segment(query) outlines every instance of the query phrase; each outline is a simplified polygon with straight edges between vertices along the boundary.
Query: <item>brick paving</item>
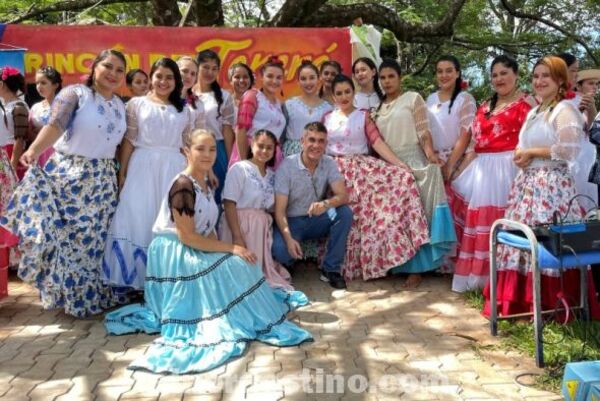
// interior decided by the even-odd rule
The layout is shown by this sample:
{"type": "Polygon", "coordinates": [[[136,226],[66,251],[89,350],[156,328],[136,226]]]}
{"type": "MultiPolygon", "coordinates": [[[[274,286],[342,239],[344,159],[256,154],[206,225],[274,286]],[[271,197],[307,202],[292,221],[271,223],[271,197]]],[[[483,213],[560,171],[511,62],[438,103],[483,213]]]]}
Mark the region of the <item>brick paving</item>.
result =
{"type": "Polygon", "coordinates": [[[465,305],[460,295],[451,292],[449,277],[427,277],[418,291],[401,290],[402,279],[393,278],[368,282],[351,282],[347,291],[334,290],[318,280],[316,269],[305,269],[294,276],[296,287],[306,293],[312,303],[291,315],[292,319],[313,334],[315,341],[294,347],[279,348],[253,342],[245,355],[218,369],[202,374],[175,376],[127,370],[128,364],[146,351],[154,337],[143,334],[120,336],[106,336],[101,316],[83,320],[74,319],[59,311],[43,311],[35,290],[12,276],[9,285],[9,297],[0,301],[0,401],[33,400],[81,401],[86,400],[181,400],[186,401],[299,400],[403,400],[562,400],[560,396],[520,385],[513,379],[520,373],[537,371],[532,358],[509,351],[486,351],[483,355],[475,351],[473,345],[494,345],[499,340],[489,335],[487,321],[475,310],[465,305]]]}

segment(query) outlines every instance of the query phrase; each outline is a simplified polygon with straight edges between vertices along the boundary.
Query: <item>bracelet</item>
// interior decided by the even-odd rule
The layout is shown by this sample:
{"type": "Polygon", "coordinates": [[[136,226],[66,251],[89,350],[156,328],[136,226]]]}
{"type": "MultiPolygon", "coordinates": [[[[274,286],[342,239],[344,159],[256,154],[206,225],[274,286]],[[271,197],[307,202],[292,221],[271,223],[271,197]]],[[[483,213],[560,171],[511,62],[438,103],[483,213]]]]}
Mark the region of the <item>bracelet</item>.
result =
{"type": "Polygon", "coordinates": [[[330,208],[330,203],[329,199],[326,199],[322,201],[323,204],[325,208],[330,208]]]}

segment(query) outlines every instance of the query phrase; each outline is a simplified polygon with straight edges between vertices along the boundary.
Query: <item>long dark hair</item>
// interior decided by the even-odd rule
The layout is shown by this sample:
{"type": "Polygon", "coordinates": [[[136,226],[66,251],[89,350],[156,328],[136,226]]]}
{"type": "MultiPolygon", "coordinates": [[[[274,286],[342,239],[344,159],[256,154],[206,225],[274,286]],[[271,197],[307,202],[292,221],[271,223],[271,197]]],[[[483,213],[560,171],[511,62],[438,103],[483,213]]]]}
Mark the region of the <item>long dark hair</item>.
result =
{"type": "Polygon", "coordinates": [[[37,73],[41,74],[47,78],[52,84],[58,84],[58,85],[55,91],[55,94],[59,92],[62,88],[62,77],[61,75],[54,67],[50,66],[46,66],[37,70],[37,73]]]}
{"type": "Polygon", "coordinates": [[[112,49],[104,49],[97,55],[92,64],[89,76],[87,78],[85,84],[87,87],[91,88],[93,93],[96,94],[93,87],[95,78],[94,78],[96,66],[110,56],[114,56],[118,58],[123,64],[125,69],[127,64],[126,60],[124,56],[120,51],[112,49]]]}
{"type": "Polygon", "coordinates": [[[455,56],[451,55],[443,55],[438,58],[435,65],[437,69],[439,63],[444,61],[452,63],[455,69],[458,73],[458,77],[456,79],[454,89],[451,96],[449,105],[448,114],[450,114],[453,105],[457,97],[462,90],[462,75],[461,66],[458,60],[455,56]]]}
{"type": "MultiPolygon", "coordinates": [[[[385,68],[389,68],[394,70],[398,75],[399,79],[401,77],[402,73],[401,68],[399,64],[396,60],[387,58],[384,58],[379,68],[379,74],[385,68]]],[[[377,113],[381,108],[383,104],[383,103],[387,98],[387,94],[384,94],[376,110],[377,113]]]]}
{"type": "Polygon", "coordinates": [[[571,53],[567,52],[564,52],[556,55],[560,58],[566,63],[567,67],[569,67],[574,64],[577,60],[577,57],[571,53]]]}
{"type": "Polygon", "coordinates": [[[249,89],[250,89],[254,86],[255,80],[254,74],[253,72],[247,64],[239,62],[232,65],[230,67],[228,71],[228,78],[230,82],[236,69],[239,68],[245,69],[249,77],[250,82],[249,89]]]}
{"type": "MultiPolygon", "coordinates": [[[[338,62],[334,60],[326,60],[320,65],[319,72],[319,76],[320,78],[322,74],[326,67],[332,67],[336,69],[338,74],[342,73],[342,68],[339,62],[338,62]]],[[[319,97],[323,97],[324,93],[323,89],[323,85],[319,90],[319,97]]]]}
{"type": "Polygon", "coordinates": [[[179,68],[176,62],[169,58],[164,57],[158,60],[152,65],[149,76],[151,81],[153,76],[157,69],[161,67],[169,69],[173,73],[175,81],[175,87],[169,95],[168,98],[169,102],[176,108],[178,112],[182,112],[184,107],[185,102],[181,97],[181,93],[183,88],[183,84],[179,68]]]}
{"type": "MultiPolygon", "coordinates": [[[[253,136],[253,141],[257,139],[259,137],[263,135],[267,136],[268,137],[273,141],[274,147],[274,151],[272,157],[265,163],[269,167],[274,167],[275,165],[276,153],[276,149],[278,142],[277,137],[270,131],[266,129],[261,129],[257,131],[256,131],[253,136]]],[[[250,145],[248,160],[250,160],[253,156],[252,150],[250,145]]]]}
{"type": "Polygon", "coordinates": [[[301,71],[307,68],[313,71],[317,76],[318,79],[319,75],[319,69],[313,64],[311,60],[303,59],[305,60],[302,60],[296,74],[297,75],[297,79],[299,79],[301,71]]]}
{"type": "Polygon", "coordinates": [[[355,86],[351,78],[345,75],[340,73],[334,79],[332,83],[332,92],[334,92],[336,86],[342,83],[348,83],[351,87],[354,92],[355,90],[355,86]]]}
{"type": "Polygon", "coordinates": [[[340,63],[335,60],[325,60],[320,66],[319,72],[322,73],[326,67],[330,66],[336,69],[338,73],[338,74],[343,72],[342,68],[340,64],[340,63]]]}
{"type": "MultiPolygon", "coordinates": [[[[16,94],[20,91],[25,94],[25,80],[24,76],[20,72],[16,73],[11,73],[11,75],[7,75],[5,79],[2,79],[3,72],[4,68],[0,68],[0,81],[12,92],[16,94]]],[[[8,122],[5,108],[0,101],[0,109],[2,112],[5,125],[8,127],[8,122]]]]}
{"type": "MultiPolygon", "coordinates": [[[[510,56],[505,54],[503,54],[494,58],[490,67],[490,73],[492,72],[495,65],[501,63],[504,67],[509,68],[516,74],[518,74],[519,68],[518,64],[516,60],[510,56]]],[[[495,91],[493,95],[490,99],[488,111],[485,115],[488,120],[492,112],[495,108],[498,100],[498,95],[495,91]]]]}
{"type": "Polygon", "coordinates": [[[375,71],[373,78],[373,84],[374,90],[380,100],[383,98],[383,93],[379,85],[379,78],[376,65],[373,60],[367,57],[362,57],[355,60],[352,66],[352,73],[355,74],[355,68],[358,63],[363,63],[367,65],[370,69],[375,71]]]}
{"type": "Polygon", "coordinates": [[[130,87],[133,83],[133,81],[135,77],[135,75],[139,73],[143,75],[148,79],[149,78],[145,71],[142,70],[142,69],[136,68],[128,71],[125,78],[126,84],[126,85],[130,87]]]}
{"type": "MultiPolygon", "coordinates": [[[[199,65],[209,61],[215,61],[220,69],[221,61],[217,53],[209,49],[201,51],[197,55],[196,60],[199,65]]],[[[221,115],[221,107],[224,101],[223,94],[221,87],[218,82],[218,79],[216,79],[210,84],[210,88],[214,95],[218,106],[217,111],[218,112],[217,116],[220,117],[221,115]]]]}
{"type": "MultiPolygon", "coordinates": [[[[261,77],[262,76],[264,76],[264,72],[265,72],[267,68],[272,67],[280,69],[285,76],[285,70],[283,62],[276,56],[274,55],[269,58],[260,68],[261,77]]],[[[283,91],[281,91],[281,96],[283,96],[283,91]]]]}

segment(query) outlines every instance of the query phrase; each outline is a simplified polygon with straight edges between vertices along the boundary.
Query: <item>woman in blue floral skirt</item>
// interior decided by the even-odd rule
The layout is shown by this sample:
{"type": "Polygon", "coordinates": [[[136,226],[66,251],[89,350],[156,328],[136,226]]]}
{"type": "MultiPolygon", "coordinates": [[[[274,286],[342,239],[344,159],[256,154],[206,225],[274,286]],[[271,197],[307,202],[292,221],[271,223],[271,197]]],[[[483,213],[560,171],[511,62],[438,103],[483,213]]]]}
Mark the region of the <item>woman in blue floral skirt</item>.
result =
{"type": "Polygon", "coordinates": [[[22,255],[18,271],[20,277],[40,290],[42,304],[45,309],[63,308],[67,314],[82,317],[102,312],[119,301],[110,288],[101,281],[101,265],[107,232],[117,201],[117,182],[115,158],[116,147],[122,140],[126,127],[124,104],[115,92],[121,85],[125,74],[126,62],[123,54],[114,50],[104,50],[95,58],[87,83],[67,86],[56,97],[52,105],[49,123],[43,127],[33,144],[21,157],[21,162],[31,167],[15,191],[0,221],[1,225],[20,237],[19,245],[22,255]],[[53,144],[55,151],[42,170],[35,160],[53,144]]]}

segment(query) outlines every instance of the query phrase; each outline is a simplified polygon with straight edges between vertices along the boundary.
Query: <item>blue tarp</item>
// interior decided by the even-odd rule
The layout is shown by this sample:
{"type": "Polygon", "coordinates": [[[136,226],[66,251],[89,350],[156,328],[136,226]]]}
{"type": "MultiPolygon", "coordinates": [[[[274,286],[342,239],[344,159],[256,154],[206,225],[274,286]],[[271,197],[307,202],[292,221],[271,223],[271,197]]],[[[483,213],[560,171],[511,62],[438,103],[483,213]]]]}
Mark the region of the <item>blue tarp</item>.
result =
{"type": "Polygon", "coordinates": [[[0,24],[0,68],[6,66],[10,66],[19,69],[23,74],[25,70],[24,65],[24,56],[26,49],[18,47],[16,44],[12,44],[4,43],[2,41],[3,36],[6,26],[5,24],[0,24]]]}

